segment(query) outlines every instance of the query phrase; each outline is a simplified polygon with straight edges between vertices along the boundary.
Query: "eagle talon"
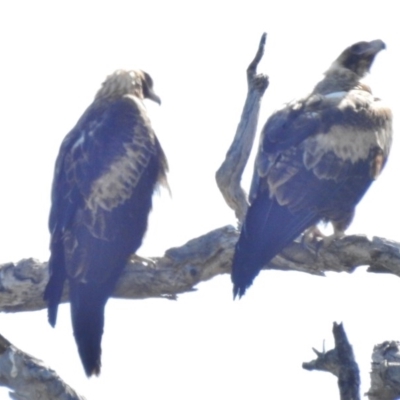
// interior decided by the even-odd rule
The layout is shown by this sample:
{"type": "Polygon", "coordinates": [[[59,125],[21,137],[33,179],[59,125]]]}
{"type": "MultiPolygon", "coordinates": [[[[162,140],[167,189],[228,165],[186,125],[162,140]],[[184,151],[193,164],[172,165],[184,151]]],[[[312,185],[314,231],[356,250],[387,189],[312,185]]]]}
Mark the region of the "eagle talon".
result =
{"type": "Polygon", "coordinates": [[[301,244],[308,250],[314,253],[317,257],[323,248],[327,248],[331,246],[331,245],[335,240],[343,238],[346,234],[342,231],[337,231],[330,235],[326,235],[321,232],[318,227],[314,226],[306,230],[302,236],[301,240],[301,244]]]}
{"type": "Polygon", "coordinates": [[[129,259],[130,262],[135,263],[139,263],[144,264],[150,267],[155,268],[156,266],[156,262],[153,260],[149,258],[143,257],[136,254],[132,254],[129,259]]]}
{"type": "Polygon", "coordinates": [[[331,235],[327,236],[323,239],[322,246],[326,248],[330,246],[335,241],[344,237],[345,237],[345,233],[342,231],[338,232],[336,232],[331,235]]]}
{"type": "Polygon", "coordinates": [[[320,249],[323,243],[323,239],[327,236],[322,233],[318,227],[314,225],[307,229],[306,230],[301,237],[301,243],[303,247],[309,251],[318,255],[320,249]]]}

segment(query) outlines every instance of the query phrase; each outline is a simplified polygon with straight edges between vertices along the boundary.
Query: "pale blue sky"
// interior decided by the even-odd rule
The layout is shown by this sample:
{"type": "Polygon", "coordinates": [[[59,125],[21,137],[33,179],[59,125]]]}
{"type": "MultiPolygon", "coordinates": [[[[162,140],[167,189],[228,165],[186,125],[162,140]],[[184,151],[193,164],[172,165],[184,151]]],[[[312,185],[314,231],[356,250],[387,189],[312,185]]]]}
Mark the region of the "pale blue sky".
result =
{"type": "MultiPolygon", "coordinates": [[[[0,220],[1,263],[32,256],[44,261],[48,258],[47,219],[50,205],[49,196],[55,158],[61,141],[90,103],[105,76],[119,68],[142,68],[152,75],[163,106],[146,103],[154,126],[169,160],[172,198],[164,191],[156,199],[145,243],[139,253],[145,256],[159,256],[167,249],[220,226],[235,223],[233,214],[224,203],[214,183],[214,174],[222,160],[235,131],[246,94],[246,68],[254,56],[262,32],[268,32],[266,54],[259,70],[270,75],[271,84],[263,100],[260,122],[262,126],[270,112],[292,98],[306,94],[344,48],[359,40],[383,39],[389,48],[379,55],[368,79],[374,92],[391,104],[396,117],[399,106],[396,93],[399,89],[400,50],[397,6],[394,1],[238,1],[233,4],[220,1],[79,1],[60,2],[23,0],[19,2],[3,2],[0,6],[1,67],[0,82],[0,176],[3,190],[0,220]]],[[[273,398],[279,400],[299,398],[334,400],[338,398],[335,378],[327,374],[303,372],[300,364],[313,358],[312,347],[332,346],[332,321],[343,321],[362,370],[362,393],[368,389],[371,350],[375,343],[400,339],[400,315],[397,319],[399,282],[395,277],[358,272],[352,275],[331,274],[325,279],[301,274],[269,271],[262,273],[243,300],[232,302],[230,278],[225,276],[200,285],[197,292],[180,296],[177,302],[163,300],[109,301],[103,343],[103,369],[100,378],[86,379],[78,358],[69,319],[69,306],[62,306],[56,329],[48,327],[45,312],[0,315],[0,332],[20,348],[40,358],[58,372],[63,379],[89,400],[115,398],[194,400],[206,398],[259,399],[273,398]]],[[[385,172],[364,198],[349,232],[381,236],[400,241],[399,212],[400,193],[397,188],[399,165],[399,146],[397,137],[385,172]]],[[[245,174],[244,185],[249,185],[251,167],[245,174]]],[[[7,398],[6,391],[0,390],[0,399],[7,398]]]]}

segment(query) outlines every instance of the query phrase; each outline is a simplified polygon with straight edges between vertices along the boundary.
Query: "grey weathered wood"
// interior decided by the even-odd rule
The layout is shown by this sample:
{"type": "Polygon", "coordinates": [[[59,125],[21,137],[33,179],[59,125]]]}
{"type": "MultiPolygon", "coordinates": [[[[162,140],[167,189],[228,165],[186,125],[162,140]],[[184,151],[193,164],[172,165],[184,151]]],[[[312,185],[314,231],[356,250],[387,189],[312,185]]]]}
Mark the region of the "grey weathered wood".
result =
{"type": "Polygon", "coordinates": [[[19,400],[84,400],[84,397],[78,395],[75,391],[59,378],[59,377],[54,371],[47,367],[39,360],[23,352],[17,348],[0,334],[0,385],[8,387],[13,390],[9,394],[12,399],[19,400]]]}
{"type": "Polygon", "coordinates": [[[353,351],[346,334],[344,330],[343,324],[334,323],[333,329],[333,333],[335,341],[335,348],[326,352],[319,352],[314,349],[314,351],[318,358],[310,362],[303,363],[303,368],[309,370],[317,370],[329,372],[336,376],[338,379],[338,384],[341,400],[360,400],[360,384],[359,369],[355,359],[353,351]]]}
{"type": "Polygon", "coordinates": [[[371,387],[366,394],[370,400],[394,400],[400,398],[400,342],[390,341],[392,342],[387,341],[375,346],[372,354],[371,383],[371,387]]]}
{"type": "MultiPolygon", "coordinates": [[[[198,283],[209,280],[218,275],[230,273],[234,247],[238,237],[238,230],[231,226],[225,226],[190,241],[182,246],[167,250],[163,256],[153,258],[154,264],[148,264],[135,261],[128,264],[113,294],[114,298],[137,299],[162,297],[173,299],[179,294],[194,290],[198,283]]],[[[323,276],[326,271],[346,272],[350,273],[360,266],[369,266],[368,271],[377,273],[384,272],[400,276],[400,243],[376,237],[370,239],[361,235],[353,235],[334,240],[327,245],[316,246],[314,250],[297,242],[289,246],[264,268],[288,271],[298,271],[323,276]]],[[[42,263],[33,259],[26,259],[15,263],[8,263],[0,266],[0,311],[9,312],[40,310],[46,306],[42,299],[43,291],[48,279],[47,263],[42,263]]],[[[63,301],[67,302],[67,295],[65,291],[63,301]]]]}
{"type": "Polygon", "coordinates": [[[234,210],[239,222],[243,221],[247,211],[248,205],[247,195],[241,186],[241,178],[249,157],[253,144],[257,128],[259,112],[262,98],[269,84],[269,80],[268,76],[261,74],[257,74],[257,67],[263,56],[265,48],[266,36],[265,32],[261,38],[256,56],[247,69],[248,92],[238,127],[232,143],[221,166],[216,173],[216,178],[217,184],[228,206],[234,210]]]}
{"type": "MultiPolygon", "coordinates": [[[[359,400],[359,376],[358,367],[354,358],[354,354],[345,334],[342,325],[334,323],[335,348],[326,352],[320,352],[313,349],[317,356],[317,358],[309,362],[303,363],[303,368],[311,371],[316,370],[330,372],[338,378],[338,383],[341,394],[341,400],[359,400]]],[[[381,344],[375,346],[373,350],[370,377],[371,375],[371,387],[365,395],[371,400],[393,400],[400,399],[400,342],[390,341],[386,341],[381,344]]]]}

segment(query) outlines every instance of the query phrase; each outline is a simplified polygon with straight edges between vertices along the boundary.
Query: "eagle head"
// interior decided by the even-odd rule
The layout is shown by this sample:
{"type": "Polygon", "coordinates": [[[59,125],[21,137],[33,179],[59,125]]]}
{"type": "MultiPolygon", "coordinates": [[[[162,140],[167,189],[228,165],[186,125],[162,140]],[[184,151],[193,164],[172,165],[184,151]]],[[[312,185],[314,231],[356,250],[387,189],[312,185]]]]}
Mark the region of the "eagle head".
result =
{"type": "Polygon", "coordinates": [[[150,75],[144,71],[140,70],[141,71],[137,71],[138,76],[140,77],[142,88],[143,97],[154,101],[160,105],[161,105],[161,99],[156,94],[153,89],[153,81],[150,75]]]}
{"type": "Polygon", "coordinates": [[[140,99],[144,99],[146,98],[154,101],[159,104],[161,104],[161,100],[158,95],[154,92],[153,85],[153,81],[151,77],[147,72],[140,70],[123,70],[121,69],[108,76],[97,93],[95,99],[118,97],[126,95],[134,95],[140,99]]]}
{"type": "Polygon", "coordinates": [[[382,50],[386,48],[385,43],[381,40],[377,39],[369,42],[364,41],[356,43],[349,47],[344,50],[334,63],[335,66],[345,68],[357,74],[359,78],[362,78],[368,73],[376,55],[382,50]]]}
{"type": "MultiPolygon", "coordinates": [[[[323,95],[335,92],[351,90],[360,86],[360,80],[368,73],[376,55],[382,50],[386,48],[385,43],[381,40],[374,40],[370,42],[365,41],[356,43],[345,49],[326,72],[324,79],[317,84],[314,89],[313,94],[319,93],[323,95]]],[[[368,88],[365,84],[363,88],[368,88]]]]}

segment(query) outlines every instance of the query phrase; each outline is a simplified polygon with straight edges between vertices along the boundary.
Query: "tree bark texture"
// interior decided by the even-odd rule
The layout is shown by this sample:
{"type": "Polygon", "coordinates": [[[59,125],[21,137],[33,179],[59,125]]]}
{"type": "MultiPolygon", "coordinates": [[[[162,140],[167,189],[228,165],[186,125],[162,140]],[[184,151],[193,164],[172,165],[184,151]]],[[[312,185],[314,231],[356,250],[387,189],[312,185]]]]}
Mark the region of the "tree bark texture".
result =
{"type": "MultiPolygon", "coordinates": [[[[175,299],[178,294],[193,291],[198,283],[209,280],[218,275],[230,273],[231,263],[235,244],[238,238],[238,230],[231,226],[226,226],[189,241],[184,246],[168,249],[163,256],[153,258],[154,264],[133,261],[128,264],[114,292],[113,297],[128,299],[159,298],[175,299]]],[[[314,249],[299,242],[294,242],[264,268],[286,271],[298,271],[321,276],[328,271],[352,273],[357,267],[368,265],[368,272],[381,273],[389,273],[400,276],[400,243],[377,237],[370,239],[362,235],[353,235],[337,239],[326,245],[317,243],[314,249]]],[[[33,311],[42,309],[46,307],[42,297],[48,278],[47,263],[42,263],[34,259],[24,259],[15,264],[11,263],[0,265],[0,311],[5,312],[33,311]]],[[[63,303],[68,301],[67,287],[63,297],[63,303]]]]}
{"type": "Polygon", "coordinates": [[[14,346],[0,334],[0,385],[13,389],[9,394],[12,399],[19,400],[85,400],[83,396],[78,395],[74,390],[61,380],[55,372],[47,367],[39,360],[23,352],[14,346]]]}
{"type": "Polygon", "coordinates": [[[338,379],[338,386],[340,394],[340,400],[360,400],[360,384],[359,369],[351,346],[349,342],[343,326],[343,324],[334,323],[333,328],[333,334],[335,342],[335,348],[326,352],[319,352],[313,349],[317,356],[317,359],[310,362],[303,363],[303,368],[309,370],[317,370],[329,372],[336,376],[338,379]]]}

